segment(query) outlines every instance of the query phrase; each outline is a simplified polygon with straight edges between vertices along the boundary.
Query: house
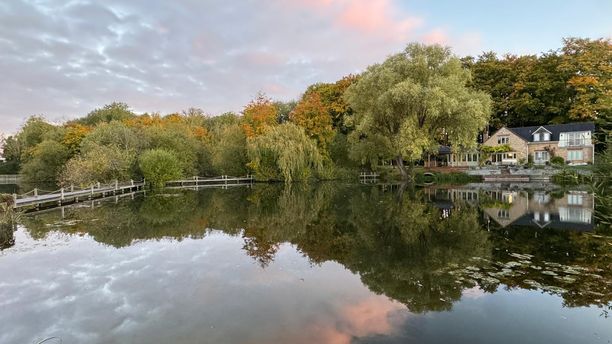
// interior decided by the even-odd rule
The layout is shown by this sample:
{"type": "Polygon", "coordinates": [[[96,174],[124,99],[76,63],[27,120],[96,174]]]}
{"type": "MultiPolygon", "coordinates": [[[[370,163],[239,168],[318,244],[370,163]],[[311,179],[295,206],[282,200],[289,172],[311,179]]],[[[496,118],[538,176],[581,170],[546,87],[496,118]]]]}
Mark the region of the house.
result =
{"type": "Polygon", "coordinates": [[[439,147],[437,154],[428,154],[424,159],[424,166],[428,168],[443,167],[456,167],[463,168],[479,166],[479,160],[480,156],[478,150],[472,150],[468,152],[457,153],[452,151],[451,147],[443,145],[439,147]]]}
{"type": "Polygon", "coordinates": [[[481,152],[485,152],[486,146],[494,148],[487,151],[492,151],[487,159],[493,164],[514,165],[531,160],[536,164],[547,164],[552,157],[559,156],[569,164],[581,164],[594,163],[594,146],[592,139],[595,127],[591,121],[584,123],[575,123],[509,128],[503,127],[490,136],[482,145],[481,152]]]}

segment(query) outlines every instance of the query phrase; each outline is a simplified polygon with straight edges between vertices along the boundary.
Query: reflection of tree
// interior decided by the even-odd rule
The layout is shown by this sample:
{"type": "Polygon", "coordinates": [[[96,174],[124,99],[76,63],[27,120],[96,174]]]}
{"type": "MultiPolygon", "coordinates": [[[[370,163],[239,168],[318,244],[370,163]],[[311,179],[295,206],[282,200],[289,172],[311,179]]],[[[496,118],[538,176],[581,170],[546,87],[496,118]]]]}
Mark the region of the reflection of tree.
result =
{"type": "Polygon", "coordinates": [[[360,273],[364,282],[373,290],[393,298],[409,306],[412,311],[420,311],[449,309],[453,301],[458,300],[464,287],[472,286],[457,282],[451,274],[440,272],[448,265],[467,265],[472,256],[487,256],[491,250],[486,233],[480,229],[477,219],[477,211],[472,208],[455,209],[447,219],[442,219],[438,210],[431,205],[415,199],[410,199],[405,193],[399,201],[391,194],[382,194],[376,190],[368,195],[361,195],[351,201],[352,214],[350,218],[353,235],[349,236],[350,240],[349,255],[337,260],[352,270],[360,273]]]}
{"type": "Polygon", "coordinates": [[[416,312],[450,309],[466,288],[477,286],[486,291],[495,291],[501,284],[519,288],[537,288],[561,295],[567,306],[604,305],[612,300],[610,289],[612,253],[610,239],[587,234],[547,230],[538,232],[525,228],[485,231],[480,224],[477,209],[462,203],[455,203],[448,217],[441,216],[440,209],[422,199],[421,191],[385,192],[379,188],[370,186],[324,183],[317,185],[298,184],[289,186],[281,184],[258,184],[253,188],[211,189],[199,192],[185,191],[106,204],[95,208],[67,208],[65,218],[61,219],[58,211],[23,218],[22,222],[34,238],[43,238],[51,229],[71,233],[89,233],[95,240],[117,247],[129,245],[138,240],[170,238],[204,237],[208,228],[221,230],[230,235],[243,236],[245,252],[263,267],[271,263],[281,243],[291,243],[314,264],[335,261],[361,276],[362,281],[373,291],[400,301],[416,312]]]}
{"type": "Polygon", "coordinates": [[[512,288],[533,289],[540,289],[550,293],[562,296],[566,306],[575,307],[593,305],[609,308],[612,301],[612,238],[593,234],[556,230],[542,230],[525,227],[515,227],[503,232],[497,232],[495,240],[498,249],[494,252],[494,260],[500,271],[504,267],[508,273],[498,274],[500,282],[512,288]]]}
{"type": "Polygon", "coordinates": [[[244,231],[243,235],[245,244],[244,244],[243,248],[247,254],[258,262],[261,267],[267,267],[274,259],[274,257],[279,247],[279,243],[266,238],[265,229],[259,228],[249,228],[244,231]]]}
{"type": "Polygon", "coordinates": [[[143,198],[139,198],[132,202],[106,203],[102,206],[96,206],[92,208],[74,207],[65,207],[65,215],[63,219],[59,210],[24,217],[22,222],[34,238],[44,238],[50,230],[59,230],[69,233],[86,233],[91,236],[97,241],[116,247],[127,246],[137,240],[171,237],[178,239],[186,237],[202,237],[205,229],[199,226],[192,215],[197,203],[196,195],[192,193],[181,194],[174,195],[152,195],[143,198]]]}

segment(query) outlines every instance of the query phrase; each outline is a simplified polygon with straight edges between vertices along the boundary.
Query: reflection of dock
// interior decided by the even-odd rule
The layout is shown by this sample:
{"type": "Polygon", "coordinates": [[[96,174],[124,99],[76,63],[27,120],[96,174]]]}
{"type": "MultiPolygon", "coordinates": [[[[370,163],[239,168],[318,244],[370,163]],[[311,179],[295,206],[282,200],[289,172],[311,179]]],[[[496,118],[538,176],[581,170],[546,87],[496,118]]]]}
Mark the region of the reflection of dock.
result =
{"type": "Polygon", "coordinates": [[[0,185],[6,185],[19,184],[21,180],[21,175],[0,175],[0,185]]]}
{"type": "Polygon", "coordinates": [[[208,178],[195,176],[190,179],[186,179],[169,181],[166,183],[166,187],[173,188],[193,189],[195,190],[207,187],[217,187],[251,185],[255,180],[253,176],[249,175],[242,177],[236,177],[223,175],[216,177],[208,178]]]}
{"type": "Polygon", "coordinates": [[[359,176],[359,179],[361,183],[366,184],[370,184],[377,183],[379,176],[379,174],[375,172],[361,172],[359,176]]]}
{"type": "Polygon", "coordinates": [[[67,204],[59,206],[54,206],[39,208],[32,208],[24,212],[31,214],[40,214],[58,210],[60,210],[62,220],[65,216],[65,211],[66,207],[90,208],[92,209],[96,207],[96,205],[100,205],[102,201],[109,201],[114,200],[115,205],[121,199],[126,198],[130,198],[134,200],[136,195],[141,194],[146,195],[146,191],[143,190],[135,191],[127,193],[117,194],[99,198],[89,200],[76,203],[67,204]]]}
{"type": "Polygon", "coordinates": [[[115,195],[128,193],[140,190],[144,187],[145,183],[131,181],[128,183],[121,183],[117,182],[107,185],[96,184],[86,188],[80,188],[72,186],[67,188],[63,188],[53,191],[47,191],[36,188],[29,192],[22,194],[13,194],[13,207],[16,208],[28,207],[32,206],[37,208],[42,206],[49,207],[65,204],[75,203],[98,198],[104,198],[110,195],[115,195]]]}

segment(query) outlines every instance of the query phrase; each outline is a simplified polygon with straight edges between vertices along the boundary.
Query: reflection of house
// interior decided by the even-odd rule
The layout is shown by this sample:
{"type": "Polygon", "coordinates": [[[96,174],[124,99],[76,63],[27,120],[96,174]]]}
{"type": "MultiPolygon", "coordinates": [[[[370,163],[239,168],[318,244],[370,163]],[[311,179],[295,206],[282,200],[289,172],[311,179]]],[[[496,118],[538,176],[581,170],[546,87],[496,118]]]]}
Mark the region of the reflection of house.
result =
{"type": "Polygon", "coordinates": [[[523,192],[499,190],[501,191],[492,191],[488,192],[488,197],[487,201],[482,203],[483,212],[502,226],[504,227],[511,224],[525,214],[528,210],[529,204],[529,200],[523,192]]]}
{"type": "Polygon", "coordinates": [[[577,123],[510,128],[502,127],[484,142],[483,146],[507,148],[507,152],[492,152],[488,160],[495,164],[507,164],[512,165],[523,161],[527,162],[529,156],[537,164],[545,164],[554,156],[560,156],[567,162],[572,164],[593,163],[594,146],[591,139],[595,128],[593,123],[577,123]]]}
{"type": "Polygon", "coordinates": [[[593,229],[592,220],[594,201],[593,195],[586,192],[571,191],[558,198],[552,197],[549,193],[535,192],[531,197],[525,192],[491,192],[491,199],[501,201],[500,203],[495,202],[482,205],[483,210],[488,217],[504,227],[512,225],[537,226],[541,228],[549,228],[583,230],[589,230],[593,229]]]}

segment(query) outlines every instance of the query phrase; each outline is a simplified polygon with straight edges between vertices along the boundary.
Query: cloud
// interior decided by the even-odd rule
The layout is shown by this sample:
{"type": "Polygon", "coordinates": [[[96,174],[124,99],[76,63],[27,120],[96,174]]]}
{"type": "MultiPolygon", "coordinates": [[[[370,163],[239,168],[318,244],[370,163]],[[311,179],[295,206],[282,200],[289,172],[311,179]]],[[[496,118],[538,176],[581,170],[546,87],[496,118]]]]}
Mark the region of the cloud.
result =
{"type": "MultiPolygon", "coordinates": [[[[239,110],[262,89],[272,97],[285,100],[296,98],[311,83],[334,81],[347,74],[361,71],[368,65],[380,61],[390,54],[400,51],[409,41],[421,39],[430,29],[423,18],[412,14],[393,0],[288,0],[228,2],[224,0],[190,1],[136,0],[128,2],[116,0],[94,2],[82,0],[53,1],[14,0],[0,4],[0,73],[4,76],[0,82],[0,132],[14,132],[30,114],[44,114],[49,120],[59,121],[82,116],[91,110],[113,101],[124,101],[140,112],[172,112],[191,107],[200,107],[212,114],[239,110]]],[[[435,38],[437,31],[432,31],[426,38],[435,38]]]]}

